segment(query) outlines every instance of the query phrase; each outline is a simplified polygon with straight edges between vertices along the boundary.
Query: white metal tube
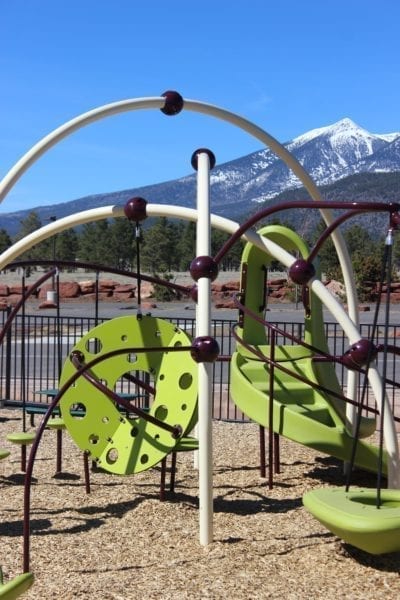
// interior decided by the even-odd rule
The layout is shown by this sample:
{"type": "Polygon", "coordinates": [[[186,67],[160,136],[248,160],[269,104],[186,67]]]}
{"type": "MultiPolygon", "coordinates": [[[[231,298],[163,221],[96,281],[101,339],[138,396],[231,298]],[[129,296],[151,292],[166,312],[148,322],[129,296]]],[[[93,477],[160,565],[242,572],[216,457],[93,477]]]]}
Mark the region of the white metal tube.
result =
{"type": "MultiPolygon", "coordinates": [[[[213,541],[213,459],[212,436],[212,364],[206,362],[198,364],[198,425],[199,447],[199,515],[200,545],[207,545],[213,541]]],[[[197,256],[210,256],[211,249],[210,190],[210,166],[208,153],[200,152],[197,156],[197,239],[196,250],[197,256]]],[[[209,336],[211,332],[211,281],[209,277],[203,276],[197,280],[197,323],[196,330],[198,336],[209,336]]]]}

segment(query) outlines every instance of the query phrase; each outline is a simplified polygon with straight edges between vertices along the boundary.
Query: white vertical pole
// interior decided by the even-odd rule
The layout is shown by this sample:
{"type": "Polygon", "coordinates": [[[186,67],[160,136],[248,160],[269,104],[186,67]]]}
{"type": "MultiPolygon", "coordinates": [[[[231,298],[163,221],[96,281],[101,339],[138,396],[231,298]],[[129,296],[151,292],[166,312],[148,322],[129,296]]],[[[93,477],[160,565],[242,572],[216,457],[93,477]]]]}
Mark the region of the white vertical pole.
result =
{"type": "MultiPolygon", "coordinates": [[[[212,478],[213,460],[212,437],[212,362],[198,363],[198,384],[199,388],[198,409],[199,461],[199,515],[200,545],[208,545],[213,539],[213,485],[212,478]]],[[[197,231],[197,256],[209,256],[211,251],[210,212],[210,192],[209,183],[210,163],[208,154],[200,151],[197,157],[197,208],[198,212],[197,231]]],[[[211,281],[209,277],[200,277],[197,282],[198,290],[197,319],[197,336],[211,336],[211,281]]]]}

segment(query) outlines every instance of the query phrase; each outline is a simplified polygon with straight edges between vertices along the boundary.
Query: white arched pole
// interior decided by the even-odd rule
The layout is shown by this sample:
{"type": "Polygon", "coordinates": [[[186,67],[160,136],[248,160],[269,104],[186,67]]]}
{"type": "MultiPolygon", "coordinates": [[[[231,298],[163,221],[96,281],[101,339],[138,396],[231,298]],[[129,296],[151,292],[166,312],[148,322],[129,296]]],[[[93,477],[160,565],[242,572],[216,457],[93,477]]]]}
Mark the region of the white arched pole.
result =
{"type": "MultiPolygon", "coordinates": [[[[7,265],[34,245],[66,229],[85,223],[108,218],[124,216],[124,207],[112,205],[81,212],[58,220],[47,225],[32,233],[16,243],[0,255],[0,270],[4,269],[7,265]]],[[[385,415],[383,426],[385,445],[388,455],[388,479],[389,487],[400,488],[400,470],[399,447],[393,415],[389,400],[386,393],[384,400],[385,404],[385,415]]],[[[340,304],[330,293],[320,280],[315,279],[309,283],[313,291],[320,299],[340,325],[349,339],[351,345],[359,340],[361,336],[358,328],[340,304]]],[[[295,260],[293,256],[271,240],[260,236],[250,229],[243,237],[243,240],[250,242],[268,253],[288,268],[292,265],[295,260]]],[[[161,216],[185,219],[196,223],[198,216],[197,210],[173,205],[147,204],[147,215],[155,217],[161,216]]],[[[378,404],[378,410],[382,415],[382,380],[376,368],[372,365],[369,370],[369,380],[378,404]]],[[[211,214],[210,218],[212,227],[233,234],[238,230],[239,224],[226,218],[211,214]]]]}
{"type": "MultiPolygon", "coordinates": [[[[9,171],[0,183],[0,203],[27,169],[52,147],[65,138],[81,128],[107,117],[126,112],[144,109],[164,108],[166,100],[164,96],[134,99],[129,99],[104,105],[82,114],[64,124],[51,132],[30,149],[9,171]]],[[[313,180],[301,165],[287,149],[268,133],[251,122],[231,112],[210,104],[184,99],[184,109],[213,116],[237,126],[259,140],[273,151],[277,156],[283,160],[286,164],[300,180],[312,198],[317,201],[324,201],[313,180]]],[[[352,271],[352,266],[346,245],[340,232],[334,231],[332,237],[342,268],[350,316],[354,322],[358,323],[357,298],[352,271]]],[[[320,208],[321,213],[326,223],[330,224],[333,219],[331,212],[327,209],[320,208]]]]}
{"type": "MultiPolygon", "coordinates": [[[[69,135],[81,128],[103,118],[126,112],[143,109],[161,108],[165,106],[166,100],[164,96],[134,99],[129,99],[104,105],[82,114],[59,127],[43,138],[14,165],[0,183],[0,202],[28,168],[50,148],[69,135]]],[[[300,180],[312,198],[317,201],[324,201],[313,180],[289,151],[272,136],[251,122],[231,112],[210,104],[192,100],[184,100],[184,109],[213,116],[237,126],[258,139],[280,157],[300,180]]],[[[358,318],[357,297],[354,280],[352,266],[345,242],[339,230],[332,232],[332,239],[336,249],[343,274],[349,314],[354,323],[358,324],[358,318]]],[[[348,378],[348,396],[354,400],[356,396],[357,382],[356,374],[350,372],[348,378]]],[[[332,224],[333,218],[330,210],[321,208],[320,212],[327,225],[332,224]]],[[[349,424],[354,421],[355,412],[349,404],[348,418],[349,424]]]]}

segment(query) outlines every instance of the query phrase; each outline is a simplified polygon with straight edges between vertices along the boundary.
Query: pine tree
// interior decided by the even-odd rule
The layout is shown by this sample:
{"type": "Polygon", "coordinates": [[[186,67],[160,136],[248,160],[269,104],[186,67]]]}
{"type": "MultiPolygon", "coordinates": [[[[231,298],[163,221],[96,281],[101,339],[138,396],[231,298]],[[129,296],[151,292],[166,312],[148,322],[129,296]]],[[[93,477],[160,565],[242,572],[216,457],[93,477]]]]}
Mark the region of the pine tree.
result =
{"type": "Polygon", "coordinates": [[[12,244],[12,243],[11,239],[6,230],[2,228],[1,230],[0,228],[0,253],[2,253],[9,248],[12,244]]]}
{"type": "Polygon", "coordinates": [[[179,235],[178,248],[178,270],[183,271],[188,271],[192,261],[196,256],[196,223],[189,221],[185,224],[181,224],[179,235]]]}
{"type": "MultiPolygon", "coordinates": [[[[241,241],[237,241],[222,259],[220,267],[223,271],[230,270],[235,270],[239,268],[241,260],[241,256],[243,251],[243,244],[241,241]]],[[[228,233],[218,230],[213,229],[211,237],[211,255],[215,256],[219,250],[223,247],[224,243],[231,237],[228,233]]]]}
{"type": "MultiPolygon", "coordinates": [[[[20,221],[21,227],[15,237],[15,241],[19,241],[32,233],[42,227],[42,224],[38,215],[35,211],[31,211],[26,218],[20,221]]],[[[46,259],[50,257],[51,240],[47,239],[33,246],[19,257],[21,260],[35,260],[46,259]]]]}
{"type": "Polygon", "coordinates": [[[135,227],[130,221],[125,218],[119,218],[110,222],[109,229],[109,244],[110,258],[114,267],[119,269],[134,270],[134,259],[136,255],[135,227]]]}
{"type": "Polygon", "coordinates": [[[58,233],[55,237],[55,252],[56,258],[62,260],[71,261],[75,261],[77,256],[79,243],[77,234],[74,229],[69,229],[58,233]]]}
{"type": "Polygon", "coordinates": [[[157,219],[154,225],[145,231],[142,255],[143,268],[151,273],[165,273],[170,271],[176,266],[177,256],[177,229],[164,217],[157,219]]]}
{"type": "Polygon", "coordinates": [[[100,265],[98,266],[105,265],[110,266],[112,263],[112,253],[110,249],[110,238],[109,225],[106,219],[92,223],[85,224],[79,239],[79,260],[90,262],[100,265]]]}

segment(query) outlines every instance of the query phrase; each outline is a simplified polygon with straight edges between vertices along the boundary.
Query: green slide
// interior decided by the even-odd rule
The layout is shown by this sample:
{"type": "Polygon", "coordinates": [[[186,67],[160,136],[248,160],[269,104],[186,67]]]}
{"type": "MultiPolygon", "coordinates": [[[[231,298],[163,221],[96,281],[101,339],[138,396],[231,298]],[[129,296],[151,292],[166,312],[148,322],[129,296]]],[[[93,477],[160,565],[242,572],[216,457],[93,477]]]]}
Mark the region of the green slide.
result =
{"type": "MultiPolygon", "coordinates": [[[[331,393],[321,391],[296,378],[295,374],[336,394],[342,394],[333,363],[313,361],[313,352],[301,345],[275,345],[274,350],[276,365],[272,368],[251,350],[253,349],[265,356],[270,357],[269,333],[264,324],[243,313],[236,333],[243,342],[238,342],[231,363],[231,396],[236,405],[246,416],[265,427],[269,426],[271,389],[273,400],[272,419],[273,430],[283,436],[321,452],[345,460],[349,460],[354,440],[346,429],[346,403],[331,393]],[[273,380],[271,385],[271,369],[273,380]]],[[[244,249],[242,260],[242,304],[263,319],[264,305],[265,272],[273,259],[269,254],[249,242],[244,249]]],[[[305,330],[304,341],[324,352],[329,352],[325,337],[321,301],[310,291],[309,305],[310,309],[305,316],[305,330]]],[[[304,241],[293,230],[277,225],[263,227],[259,233],[294,255],[307,258],[309,251],[304,241]]],[[[357,446],[355,464],[365,469],[375,471],[378,463],[378,448],[361,439],[357,446]]],[[[375,432],[375,419],[363,418],[360,427],[360,437],[365,438],[375,432]]]]}

